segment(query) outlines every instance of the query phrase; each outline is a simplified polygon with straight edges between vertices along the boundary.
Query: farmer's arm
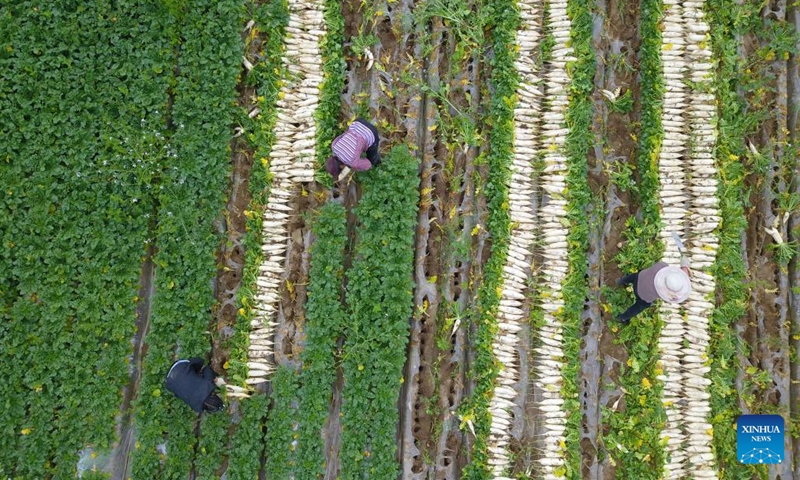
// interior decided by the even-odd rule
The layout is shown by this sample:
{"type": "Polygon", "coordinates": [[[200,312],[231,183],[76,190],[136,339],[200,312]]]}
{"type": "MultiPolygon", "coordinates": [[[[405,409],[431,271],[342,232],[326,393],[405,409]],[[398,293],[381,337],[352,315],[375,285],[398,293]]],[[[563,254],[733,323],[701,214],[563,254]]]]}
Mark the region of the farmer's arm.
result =
{"type": "Polygon", "coordinates": [[[681,256],[680,268],[691,278],[692,276],[691,272],[689,269],[689,260],[686,256],[681,256]]]}
{"type": "Polygon", "coordinates": [[[213,382],[217,375],[210,365],[204,367],[201,374],[204,379],[208,380],[213,382]]]}
{"type": "Polygon", "coordinates": [[[376,139],[372,146],[369,147],[366,151],[366,157],[370,162],[372,166],[376,166],[381,163],[381,159],[379,151],[379,141],[380,140],[376,139]]]}
{"type": "Polygon", "coordinates": [[[193,357],[189,359],[189,367],[194,371],[199,374],[201,371],[204,362],[202,358],[197,357],[193,357]]]}
{"type": "Polygon", "coordinates": [[[350,166],[352,170],[357,171],[364,171],[368,170],[372,168],[372,163],[366,158],[361,157],[352,162],[350,166]]]}

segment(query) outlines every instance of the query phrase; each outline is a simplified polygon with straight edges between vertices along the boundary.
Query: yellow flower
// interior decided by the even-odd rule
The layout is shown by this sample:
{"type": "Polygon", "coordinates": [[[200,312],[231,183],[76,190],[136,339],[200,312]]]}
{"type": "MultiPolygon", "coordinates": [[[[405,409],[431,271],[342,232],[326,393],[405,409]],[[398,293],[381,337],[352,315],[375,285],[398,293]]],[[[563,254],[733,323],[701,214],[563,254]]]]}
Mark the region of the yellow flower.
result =
{"type": "Polygon", "coordinates": [[[642,382],[641,380],[642,385],[645,389],[649,389],[652,386],[650,381],[646,378],[642,378],[642,382]]]}
{"type": "Polygon", "coordinates": [[[27,435],[31,433],[31,429],[29,428],[23,428],[20,433],[23,435],[27,435]]]}

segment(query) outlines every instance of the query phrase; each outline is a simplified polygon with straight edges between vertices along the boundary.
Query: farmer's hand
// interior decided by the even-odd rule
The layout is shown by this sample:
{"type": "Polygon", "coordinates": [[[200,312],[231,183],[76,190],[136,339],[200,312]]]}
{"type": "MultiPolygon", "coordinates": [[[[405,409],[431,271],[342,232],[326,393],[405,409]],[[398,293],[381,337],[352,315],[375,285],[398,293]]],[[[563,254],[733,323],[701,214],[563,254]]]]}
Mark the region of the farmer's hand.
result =
{"type": "Polygon", "coordinates": [[[219,376],[215,378],[214,382],[218,387],[222,387],[226,384],[224,380],[221,376],[219,376]]]}
{"type": "Polygon", "coordinates": [[[679,267],[691,278],[692,276],[691,272],[688,267],[683,266],[679,267]]]}
{"type": "MultiPolygon", "coordinates": [[[[337,180],[339,182],[341,182],[346,179],[349,175],[351,171],[350,167],[345,167],[340,173],[337,180]]],[[[347,183],[349,184],[349,179],[347,183]]]]}

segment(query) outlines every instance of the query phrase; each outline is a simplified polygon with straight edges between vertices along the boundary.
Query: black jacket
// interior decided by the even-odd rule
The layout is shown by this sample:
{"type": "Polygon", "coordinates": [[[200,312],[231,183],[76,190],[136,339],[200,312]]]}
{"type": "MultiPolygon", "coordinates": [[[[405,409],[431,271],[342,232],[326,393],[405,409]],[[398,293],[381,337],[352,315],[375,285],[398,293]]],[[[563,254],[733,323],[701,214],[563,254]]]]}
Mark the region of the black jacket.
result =
{"type": "Polygon", "coordinates": [[[203,360],[199,358],[195,357],[188,360],[179,360],[173,364],[167,375],[166,382],[166,388],[176,396],[187,403],[192,409],[198,413],[203,412],[203,404],[207,397],[214,391],[216,387],[214,383],[215,372],[209,367],[203,368],[203,360]]]}

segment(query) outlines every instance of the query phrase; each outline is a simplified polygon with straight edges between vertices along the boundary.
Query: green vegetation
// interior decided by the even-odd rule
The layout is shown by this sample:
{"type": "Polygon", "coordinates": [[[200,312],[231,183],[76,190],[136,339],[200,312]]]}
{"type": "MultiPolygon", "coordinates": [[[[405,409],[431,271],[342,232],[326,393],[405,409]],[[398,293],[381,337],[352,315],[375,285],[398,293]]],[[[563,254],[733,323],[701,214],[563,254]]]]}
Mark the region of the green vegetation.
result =
{"type": "MultiPolygon", "coordinates": [[[[665,411],[661,401],[662,384],[655,378],[660,374],[658,342],[662,324],[656,308],[651,308],[634,318],[628,326],[621,329],[619,339],[626,344],[629,358],[626,365],[621,368],[619,383],[624,395],[624,401],[615,409],[603,408],[603,423],[610,426],[608,434],[601,436],[620,478],[654,479],[660,478],[665,464],[665,450],[660,437],[666,421],[665,411]]],[[[662,20],[661,0],[644,0],[641,5],[641,52],[640,57],[642,112],[637,160],[638,180],[632,191],[641,204],[641,221],[634,217],[628,218],[624,235],[627,241],[618,258],[620,269],[625,273],[648,267],[660,259],[663,253],[663,245],[659,238],[660,229],[658,160],[664,132],[661,123],[662,107],[665,90],[660,55],[662,39],[659,27],[662,20]]],[[[632,303],[632,299],[620,288],[608,295],[617,313],[632,303]]]]}
{"type": "Polygon", "coordinates": [[[745,59],[739,57],[736,36],[761,29],[761,20],[753,6],[725,0],[711,0],[705,16],[711,28],[711,44],[714,55],[718,60],[714,85],[719,107],[719,133],[716,153],[717,165],[720,171],[720,183],[718,191],[722,220],[719,230],[720,246],[713,271],[719,300],[711,318],[709,356],[712,360],[710,374],[711,412],[710,419],[714,430],[713,443],[720,474],[725,478],[743,480],[755,477],[767,478],[767,468],[740,464],[736,458],[736,437],[735,420],[741,414],[739,393],[736,387],[737,372],[741,367],[737,360],[737,352],[746,347],[736,332],[735,326],[746,313],[749,295],[746,284],[747,270],[741,249],[741,240],[747,226],[744,210],[747,201],[744,189],[744,181],[747,171],[741,159],[747,156],[746,136],[755,132],[764,112],[749,108],[745,100],[738,95],[737,90],[754,81],[753,73],[746,73],[745,59]]]}
{"type": "Polygon", "coordinates": [[[257,478],[261,467],[260,462],[265,442],[262,430],[264,419],[269,403],[269,398],[265,395],[256,395],[251,398],[241,402],[242,418],[236,431],[229,444],[227,477],[231,479],[252,479],[257,478]]]}
{"type": "Polygon", "coordinates": [[[178,399],[164,391],[164,374],[176,358],[200,355],[209,349],[208,330],[214,298],[209,283],[216,273],[215,252],[220,240],[211,223],[223,208],[230,153],[231,126],[235,109],[235,88],[241,55],[241,7],[237,1],[188,1],[180,31],[181,44],[174,46],[179,74],[171,90],[173,98],[168,139],[170,145],[160,181],[155,192],[158,222],[155,237],[158,252],[153,260],[157,271],[149,332],[147,337],[148,351],[143,363],[144,372],[135,409],[138,438],[132,473],[135,477],[173,479],[186,477],[192,463],[194,439],[192,427],[195,414],[178,399]],[[164,459],[156,447],[166,440],[167,455],[164,459]]]}
{"type": "Polygon", "coordinates": [[[196,479],[212,479],[217,478],[216,472],[223,463],[223,458],[227,455],[226,448],[226,444],[228,440],[228,430],[231,425],[231,417],[223,414],[217,414],[215,415],[203,415],[201,420],[198,440],[197,453],[194,461],[196,474],[196,479]]]}
{"type": "Polygon", "coordinates": [[[267,431],[265,439],[266,445],[266,463],[265,470],[268,478],[285,479],[291,478],[297,459],[295,452],[295,440],[297,436],[298,401],[297,396],[298,388],[297,373],[292,367],[280,366],[271,379],[273,404],[266,421],[267,431]]]}
{"type": "Polygon", "coordinates": [[[239,29],[240,11],[237,2],[186,2],[176,9],[138,2],[91,1],[42,8],[25,1],[2,10],[2,61],[3,159],[3,264],[11,266],[2,276],[3,320],[0,331],[9,364],[16,366],[2,386],[4,405],[0,470],[4,476],[23,478],[73,478],[78,451],[87,444],[100,451],[111,447],[121,388],[129,381],[126,358],[130,355],[141,267],[147,247],[155,241],[156,287],[141,394],[135,406],[139,438],[134,473],[145,478],[176,478],[188,475],[192,454],[192,414],[163,390],[163,375],[178,355],[194,355],[209,350],[205,335],[214,301],[208,280],[214,276],[217,239],[211,224],[221,209],[229,156],[228,147],[240,53],[239,29]],[[156,448],[168,436],[170,453],[165,460],[156,448]]]}
{"type": "MultiPolygon", "coordinates": [[[[320,100],[315,115],[317,134],[316,150],[317,166],[320,172],[324,172],[324,163],[330,154],[330,145],[334,138],[341,133],[338,126],[338,121],[341,111],[341,93],[344,88],[346,69],[346,64],[342,49],[344,42],[344,19],[341,12],[341,3],[337,0],[325,0],[324,7],[324,15],[326,27],[326,34],[320,45],[323,64],[324,79],[319,88],[320,92],[320,100]]],[[[330,175],[317,175],[317,180],[329,187],[333,184],[330,175]]]]}
{"type": "Polygon", "coordinates": [[[588,293],[586,278],[588,266],[589,207],[591,203],[591,190],[588,184],[587,155],[595,140],[591,127],[593,109],[591,96],[594,88],[595,54],[592,45],[592,13],[584,2],[573,1],[568,3],[568,13],[571,20],[571,40],[576,61],[567,67],[571,77],[569,93],[570,102],[566,115],[566,123],[569,129],[565,146],[568,169],[567,215],[569,230],[567,238],[569,271],[561,286],[565,304],[560,319],[563,326],[563,346],[565,363],[562,372],[563,379],[562,396],[565,402],[563,407],[567,415],[565,475],[569,478],[581,478],[580,460],[581,409],[578,394],[578,380],[580,369],[581,316],[588,293]]]}
{"type": "Polygon", "coordinates": [[[398,419],[397,406],[408,337],[408,320],[412,312],[412,288],[413,246],[418,198],[417,162],[405,146],[396,146],[389,152],[380,168],[362,173],[364,194],[355,210],[358,221],[353,266],[348,272],[347,299],[349,320],[346,327],[343,360],[344,386],[342,397],[341,478],[396,478],[399,474],[395,454],[396,447],[395,436],[398,419]]]}
{"type": "Polygon", "coordinates": [[[0,138],[0,183],[3,189],[0,198],[0,342],[3,346],[2,414],[0,418],[0,476],[12,478],[73,478],[80,450],[90,444],[96,451],[109,450],[114,440],[115,415],[121,404],[120,390],[128,381],[127,357],[131,351],[141,266],[152,230],[152,217],[157,200],[151,189],[160,182],[164,150],[165,110],[172,58],[169,40],[163,33],[172,29],[172,20],[156,7],[121,0],[112,8],[104,1],[86,1],[58,8],[26,2],[9,2],[0,11],[0,138]]]}
{"type": "Polygon", "coordinates": [[[303,366],[300,376],[301,386],[299,392],[299,410],[302,414],[297,452],[298,464],[297,474],[298,478],[317,478],[324,475],[325,458],[322,431],[329,412],[332,386],[335,379],[336,365],[335,351],[338,338],[343,332],[346,320],[341,301],[341,289],[344,266],[343,262],[346,239],[346,211],[340,204],[328,203],[321,208],[313,226],[316,239],[311,251],[310,281],[308,289],[309,297],[306,307],[306,345],[301,355],[303,366]]]}
{"type": "Polygon", "coordinates": [[[465,399],[458,412],[462,420],[461,429],[467,432],[467,421],[473,421],[476,436],[470,458],[470,462],[465,469],[463,478],[471,480],[489,477],[488,464],[488,439],[491,421],[489,407],[499,367],[492,348],[492,344],[498,329],[495,316],[499,305],[503,267],[507,256],[510,226],[510,218],[508,210],[508,185],[511,174],[510,167],[512,158],[514,109],[516,102],[516,88],[519,81],[514,65],[515,51],[514,47],[515,33],[519,24],[519,17],[512,0],[504,0],[481,6],[486,9],[487,27],[493,34],[494,57],[491,62],[491,82],[494,88],[488,120],[492,126],[487,160],[489,168],[484,190],[487,200],[488,217],[485,228],[491,236],[491,253],[484,269],[482,282],[478,291],[477,314],[472,317],[475,321],[475,337],[471,340],[476,353],[472,369],[476,387],[471,396],[465,399]]]}

